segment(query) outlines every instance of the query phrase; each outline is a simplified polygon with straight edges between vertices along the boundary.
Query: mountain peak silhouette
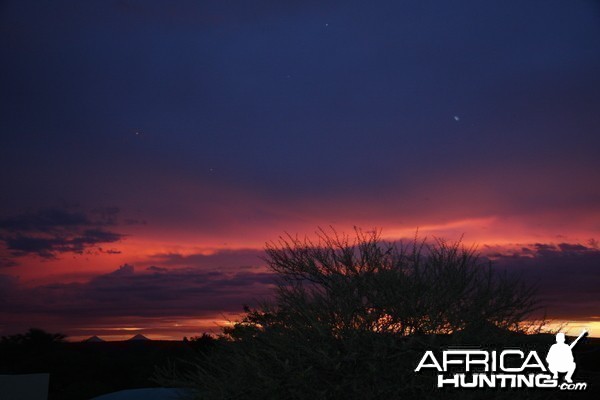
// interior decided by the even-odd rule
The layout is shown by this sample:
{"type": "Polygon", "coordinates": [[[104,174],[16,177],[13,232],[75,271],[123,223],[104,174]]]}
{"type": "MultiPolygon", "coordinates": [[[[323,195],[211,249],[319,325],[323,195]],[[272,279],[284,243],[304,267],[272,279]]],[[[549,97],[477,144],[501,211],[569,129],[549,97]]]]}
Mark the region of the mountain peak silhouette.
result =
{"type": "Polygon", "coordinates": [[[90,342],[96,343],[101,342],[106,342],[103,339],[95,335],[89,338],[84,340],[83,342],[89,343],[90,342]]]}
{"type": "Polygon", "coordinates": [[[136,335],[129,339],[127,340],[130,341],[149,341],[150,339],[145,336],[141,334],[136,334],[136,335]]]}

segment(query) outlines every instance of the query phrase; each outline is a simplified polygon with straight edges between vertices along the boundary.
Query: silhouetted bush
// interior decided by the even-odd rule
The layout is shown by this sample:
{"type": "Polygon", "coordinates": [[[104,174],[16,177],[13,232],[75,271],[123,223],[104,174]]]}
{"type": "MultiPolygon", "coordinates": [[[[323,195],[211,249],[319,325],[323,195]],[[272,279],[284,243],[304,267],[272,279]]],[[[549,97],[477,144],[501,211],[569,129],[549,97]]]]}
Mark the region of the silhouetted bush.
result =
{"type": "Polygon", "coordinates": [[[213,348],[217,341],[216,337],[206,333],[201,334],[203,335],[190,337],[187,342],[192,348],[204,351],[207,351],[213,348]]]}
{"type": "Polygon", "coordinates": [[[38,328],[31,328],[24,334],[19,334],[4,336],[0,339],[1,345],[18,345],[36,347],[44,347],[56,343],[64,342],[66,335],[59,333],[50,333],[38,328]]]}
{"type": "MultiPolygon", "coordinates": [[[[278,277],[274,300],[255,309],[245,308],[246,316],[232,327],[225,328],[215,350],[184,370],[162,370],[162,382],[194,388],[198,399],[229,399],[233,398],[262,399],[326,399],[425,398],[439,396],[430,377],[412,373],[424,351],[444,345],[467,344],[507,344],[533,327],[524,320],[537,307],[533,288],[506,274],[495,273],[489,264],[480,259],[473,248],[438,240],[431,244],[416,240],[407,246],[382,241],[379,233],[357,231],[353,238],[320,230],[318,243],[289,236],[267,245],[265,261],[278,277]]],[[[462,398],[481,394],[460,392],[462,398]]]]}

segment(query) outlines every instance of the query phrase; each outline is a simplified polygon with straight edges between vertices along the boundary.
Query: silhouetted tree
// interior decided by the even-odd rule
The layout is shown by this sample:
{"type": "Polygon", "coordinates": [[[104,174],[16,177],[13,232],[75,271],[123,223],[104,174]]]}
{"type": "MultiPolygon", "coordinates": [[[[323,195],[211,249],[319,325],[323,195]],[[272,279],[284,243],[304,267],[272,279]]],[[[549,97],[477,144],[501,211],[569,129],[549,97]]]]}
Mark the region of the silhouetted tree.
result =
{"type": "Polygon", "coordinates": [[[66,335],[59,333],[50,333],[38,328],[30,328],[26,333],[4,336],[1,339],[1,343],[6,344],[21,345],[35,347],[44,347],[56,343],[64,342],[66,335]]]}
{"type": "Polygon", "coordinates": [[[267,307],[250,313],[248,322],[266,329],[273,327],[295,327],[301,329],[311,328],[315,324],[337,336],[343,336],[345,331],[391,332],[399,335],[456,333],[466,329],[473,330],[488,329],[492,326],[505,330],[522,331],[524,318],[536,308],[534,289],[505,274],[496,274],[490,264],[480,260],[473,247],[465,248],[460,242],[452,243],[439,239],[430,245],[423,241],[415,241],[409,246],[383,242],[378,232],[364,232],[357,230],[354,239],[320,231],[318,243],[289,236],[267,246],[265,259],[269,267],[279,275],[279,281],[274,307],[267,307]]]}
{"type": "Polygon", "coordinates": [[[430,243],[416,240],[407,246],[384,242],[378,232],[364,232],[357,229],[354,237],[319,231],[318,242],[288,236],[266,245],[266,263],[278,276],[274,300],[255,309],[245,308],[246,316],[232,327],[225,328],[220,350],[197,362],[196,369],[173,375],[175,383],[198,388],[198,398],[292,398],[296,399],[369,398],[424,398],[434,385],[412,372],[422,351],[435,342],[480,344],[484,341],[506,341],[512,334],[525,332],[532,327],[524,320],[537,306],[533,288],[506,274],[496,273],[488,263],[478,257],[474,248],[439,240],[430,243]]]}
{"type": "Polygon", "coordinates": [[[188,341],[188,345],[200,352],[207,352],[213,349],[217,341],[217,338],[207,333],[203,333],[202,335],[198,336],[194,336],[190,337],[188,341]]]}

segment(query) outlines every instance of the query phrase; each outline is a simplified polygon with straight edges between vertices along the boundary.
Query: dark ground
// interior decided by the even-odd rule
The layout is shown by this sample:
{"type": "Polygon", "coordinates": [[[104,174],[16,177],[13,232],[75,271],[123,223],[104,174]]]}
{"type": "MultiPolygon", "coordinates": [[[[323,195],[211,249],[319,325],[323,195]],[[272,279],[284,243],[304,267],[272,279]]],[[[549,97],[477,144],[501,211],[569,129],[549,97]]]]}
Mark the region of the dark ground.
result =
{"type": "Polygon", "coordinates": [[[81,400],[120,390],[159,386],[152,380],[156,366],[163,366],[178,359],[190,357],[194,354],[194,349],[198,344],[175,341],[154,341],[132,342],[74,343],[52,343],[39,346],[31,345],[1,344],[0,349],[0,374],[50,373],[49,400],[81,400]]]}
{"type": "MultiPolygon", "coordinates": [[[[193,357],[198,352],[210,351],[212,340],[202,340],[194,342],[170,341],[160,341],[84,343],[58,342],[36,344],[28,343],[0,343],[0,374],[50,373],[49,400],[81,400],[120,390],[159,386],[153,379],[157,366],[164,366],[174,361],[193,357]]],[[[576,346],[574,353],[578,367],[574,377],[576,381],[585,381],[589,384],[586,392],[565,394],[565,398],[581,399],[588,398],[600,398],[600,339],[586,338],[576,346]]]]}

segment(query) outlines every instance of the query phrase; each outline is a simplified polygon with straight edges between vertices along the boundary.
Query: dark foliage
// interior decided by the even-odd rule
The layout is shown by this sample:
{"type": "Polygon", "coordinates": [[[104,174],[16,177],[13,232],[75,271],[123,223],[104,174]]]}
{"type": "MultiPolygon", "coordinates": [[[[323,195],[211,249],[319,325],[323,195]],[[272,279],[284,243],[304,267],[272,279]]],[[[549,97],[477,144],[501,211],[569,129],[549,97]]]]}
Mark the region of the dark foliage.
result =
{"type": "Polygon", "coordinates": [[[20,334],[4,336],[0,339],[0,344],[3,346],[20,346],[25,348],[42,349],[50,347],[58,343],[64,342],[66,335],[59,333],[50,333],[38,328],[31,328],[24,334],[20,334]]]}
{"type": "MultiPolygon", "coordinates": [[[[412,373],[424,350],[459,344],[491,346],[519,343],[526,333],[537,333],[542,326],[525,323],[526,317],[537,308],[534,290],[509,275],[495,273],[491,266],[481,261],[473,248],[438,240],[431,244],[416,240],[409,246],[383,242],[377,232],[365,233],[358,229],[354,238],[321,231],[318,243],[289,236],[267,245],[265,261],[279,277],[274,301],[253,309],[247,308],[243,320],[225,329],[216,349],[183,370],[162,370],[163,382],[195,388],[197,399],[280,399],[312,399],[439,398],[431,376],[412,373]]],[[[461,396],[479,398],[481,393],[461,392],[461,396]]]]}

